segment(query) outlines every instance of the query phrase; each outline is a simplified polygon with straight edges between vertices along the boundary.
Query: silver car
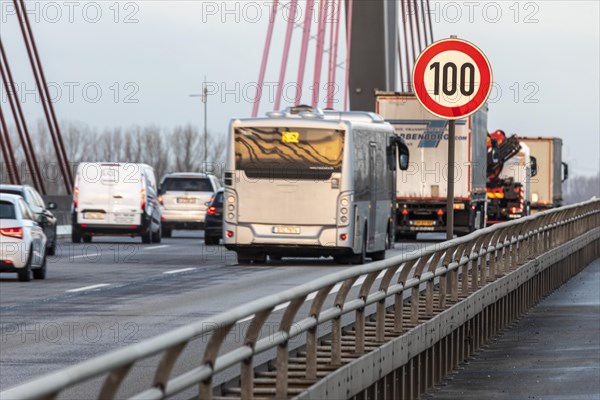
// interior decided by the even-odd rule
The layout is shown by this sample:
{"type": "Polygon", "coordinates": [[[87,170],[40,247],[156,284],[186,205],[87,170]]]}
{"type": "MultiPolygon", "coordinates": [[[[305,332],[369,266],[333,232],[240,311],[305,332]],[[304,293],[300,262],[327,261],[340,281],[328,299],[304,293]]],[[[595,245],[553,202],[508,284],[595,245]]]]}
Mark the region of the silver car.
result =
{"type": "Polygon", "coordinates": [[[201,173],[171,173],[164,176],[161,181],[159,189],[159,201],[162,206],[162,233],[163,237],[171,237],[173,229],[203,229],[204,225],[207,208],[207,203],[210,201],[211,197],[221,186],[217,178],[213,175],[201,173]]]}

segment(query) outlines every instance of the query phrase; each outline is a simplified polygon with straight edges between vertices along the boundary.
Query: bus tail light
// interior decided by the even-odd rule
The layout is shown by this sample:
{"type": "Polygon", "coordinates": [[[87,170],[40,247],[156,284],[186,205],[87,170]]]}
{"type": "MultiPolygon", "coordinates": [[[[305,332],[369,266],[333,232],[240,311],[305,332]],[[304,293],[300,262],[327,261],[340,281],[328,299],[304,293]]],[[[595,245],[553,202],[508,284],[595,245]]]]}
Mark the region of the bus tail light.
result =
{"type": "MultiPolygon", "coordinates": [[[[229,193],[225,192],[225,200],[227,205],[226,210],[227,208],[227,214],[225,214],[225,218],[227,222],[236,223],[237,221],[237,197],[233,193],[229,193]]],[[[228,235],[228,237],[233,237],[233,231],[231,236],[228,235]]],[[[225,210],[225,204],[224,206],[224,212],[225,210]]],[[[215,211],[216,214],[216,208],[215,211]]]]}
{"type": "Polygon", "coordinates": [[[227,231],[227,237],[232,238],[234,235],[233,231],[227,231]]]}
{"type": "Polygon", "coordinates": [[[440,217],[444,215],[444,210],[440,208],[440,209],[437,210],[437,215],[440,217]]]}
{"type": "Polygon", "coordinates": [[[349,210],[351,203],[351,195],[346,193],[339,198],[338,207],[338,226],[344,226],[348,225],[350,217],[349,214],[349,210]]]}
{"type": "Polygon", "coordinates": [[[403,216],[407,216],[409,213],[408,209],[407,208],[403,208],[402,212],[401,212],[403,216]]]}
{"type": "Polygon", "coordinates": [[[341,240],[344,241],[347,239],[347,235],[345,234],[341,234],[340,237],[341,240]]]}

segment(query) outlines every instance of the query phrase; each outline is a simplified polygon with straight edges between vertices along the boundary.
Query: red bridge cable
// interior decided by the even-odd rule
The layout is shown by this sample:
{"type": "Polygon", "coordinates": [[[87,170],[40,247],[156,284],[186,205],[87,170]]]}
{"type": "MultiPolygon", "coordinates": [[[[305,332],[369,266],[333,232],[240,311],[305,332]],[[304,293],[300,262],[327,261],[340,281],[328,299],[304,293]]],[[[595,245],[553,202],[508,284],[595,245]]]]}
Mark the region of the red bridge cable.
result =
{"type": "Polygon", "coordinates": [[[347,6],[348,8],[346,14],[347,18],[346,43],[346,60],[345,65],[346,71],[344,83],[344,110],[348,112],[349,88],[350,60],[351,52],[352,33],[353,11],[353,0],[347,0],[347,6]]]}
{"type": "Polygon", "coordinates": [[[423,26],[424,38],[424,47],[428,46],[430,42],[428,38],[428,32],[426,20],[426,15],[429,11],[425,8],[425,0],[420,0],[421,8],[421,13],[423,26]]]}
{"type": "Polygon", "coordinates": [[[336,74],[337,70],[337,58],[339,38],[339,32],[341,9],[341,0],[336,0],[334,4],[332,0],[334,16],[334,20],[331,29],[330,38],[331,36],[330,45],[330,52],[329,69],[327,89],[327,108],[334,109],[333,105],[335,96],[336,74]]]}
{"type": "Polygon", "coordinates": [[[299,105],[301,101],[305,71],[311,27],[312,18],[314,7],[314,0],[306,0],[306,13],[304,21],[302,41],[297,80],[296,93],[294,105],[299,105]]]}
{"type": "Polygon", "coordinates": [[[403,0],[401,1],[402,17],[402,21],[404,37],[405,59],[404,65],[406,69],[406,78],[407,88],[406,86],[407,91],[412,91],[411,79],[410,58],[409,58],[407,26],[406,16],[405,1],[403,0]]]}
{"type": "Polygon", "coordinates": [[[0,138],[2,150],[3,155],[7,166],[9,182],[12,184],[21,184],[20,178],[18,172],[18,167],[14,155],[7,126],[5,120],[1,107],[0,108],[0,138]]]}
{"type": "Polygon", "coordinates": [[[280,104],[283,93],[283,89],[284,83],[287,64],[289,55],[290,47],[298,4],[298,0],[291,0],[290,6],[291,8],[288,18],[289,18],[288,23],[285,40],[282,60],[280,69],[280,73],[275,100],[274,109],[276,111],[280,109],[280,104]]]}
{"type": "Polygon", "coordinates": [[[404,83],[403,65],[402,61],[401,42],[401,36],[399,27],[398,26],[398,31],[397,50],[398,56],[397,61],[398,59],[398,65],[400,80],[400,92],[404,91],[404,83]]]}
{"type": "Polygon", "coordinates": [[[413,3],[414,11],[413,15],[415,20],[415,26],[417,33],[417,39],[419,50],[419,54],[423,51],[423,47],[421,39],[421,33],[419,15],[418,5],[417,0],[414,0],[413,3]]]}
{"type": "Polygon", "coordinates": [[[326,34],[327,11],[328,9],[329,0],[321,0],[319,12],[319,18],[317,40],[315,59],[315,65],[313,79],[313,86],[312,107],[317,107],[319,102],[319,97],[321,78],[324,47],[324,42],[326,34]]]}
{"type": "Polygon", "coordinates": [[[430,0],[427,0],[427,4],[428,16],[430,32],[430,40],[432,44],[434,41],[434,37],[433,33],[431,15],[430,0]]]}
{"type": "Polygon", "coordinates": [[[257,116],[263,89],[264,84],[264,80],[268,59],[271,43],[275,21],[277,14],[278,0],[273,0],[272,5],[269,21],[269,25],[266,38],[265,43],[259,76],[257,84],[257,90],[253,106],[252,117],[256,117],[257,116]]]}
{"type": "Polygon", "coordinates": [[[45,194],[45,190],[37,162],[32,144],[30,139],[29,134],[23,115],[17,93],[4,48],[0,39],[0,74],[8,96],[9,103],[15,122],[16,127],[23,149],[27,165],[32,174],[33,186],[43,194],[45,194]]]}
{"type": "MultiPolygon", "coordinates": [[[[26,26],[36,63],[37,63],[38,71],[40,77],[43,85],[41,87],[45,95],[47,106],[50,112],[51,118],[54,125],[58,149],[57,152],[60,161],[62,159],[61,165],[67,194],[71,194],[74,182],[63,141],[59,126],[49,92],[42,64],[39,55],[29,20],[26,10],[24,0],[20,0],[21,7],[23,12],[23,20],[26,26]]],[[[20,13],[17,7],[17,15],[20,13]]],[[[16,7],[16,0],[12,0],[15,4],[16,7]]]]}

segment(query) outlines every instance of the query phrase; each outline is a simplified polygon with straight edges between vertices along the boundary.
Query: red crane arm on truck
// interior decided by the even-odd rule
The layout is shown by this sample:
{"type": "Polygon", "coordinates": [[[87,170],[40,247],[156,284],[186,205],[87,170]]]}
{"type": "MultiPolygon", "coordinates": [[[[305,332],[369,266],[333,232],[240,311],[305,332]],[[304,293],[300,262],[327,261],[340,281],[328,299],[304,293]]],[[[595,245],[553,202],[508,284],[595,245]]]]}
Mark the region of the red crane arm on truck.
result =
{"type": "Polygon", "coordinates": [[[517,135],[515,134],[509,137],[501,130],[497,130],[489,135],[488,133],[487,146],[487,176],[488,186],[496,186],[491,183],[497,182],[505,162],[516,155],[522,149],[517,135]]]}

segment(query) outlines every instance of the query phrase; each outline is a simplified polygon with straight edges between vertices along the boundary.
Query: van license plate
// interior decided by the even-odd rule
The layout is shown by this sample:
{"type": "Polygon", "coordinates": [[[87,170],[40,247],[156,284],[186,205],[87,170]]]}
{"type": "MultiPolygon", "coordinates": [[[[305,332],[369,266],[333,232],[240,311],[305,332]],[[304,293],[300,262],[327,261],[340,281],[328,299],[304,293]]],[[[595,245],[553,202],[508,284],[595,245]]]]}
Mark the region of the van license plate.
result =
{"type": "Polygon", "coordinates": [[[274,226],[272,230],[274,232],[272,233],[281,234],[300,234],[300,231],[301,233],[300,227],[294,226],[274,226]]]}
{"type": "Polygon", "coordinates": [[[181,204],[194,204],[196,203],[196,199],[195,198],[191,198],[179,197],[178,199],[177,197],[177,202],[181,204]]]}
{"type": "Polygon", "coordinates": [[[105,214],[104,213],[96,212],[86,212],[83,214],[83,218],[85,219],[92,220],[104,220],[105,216],[105,214]]]}

